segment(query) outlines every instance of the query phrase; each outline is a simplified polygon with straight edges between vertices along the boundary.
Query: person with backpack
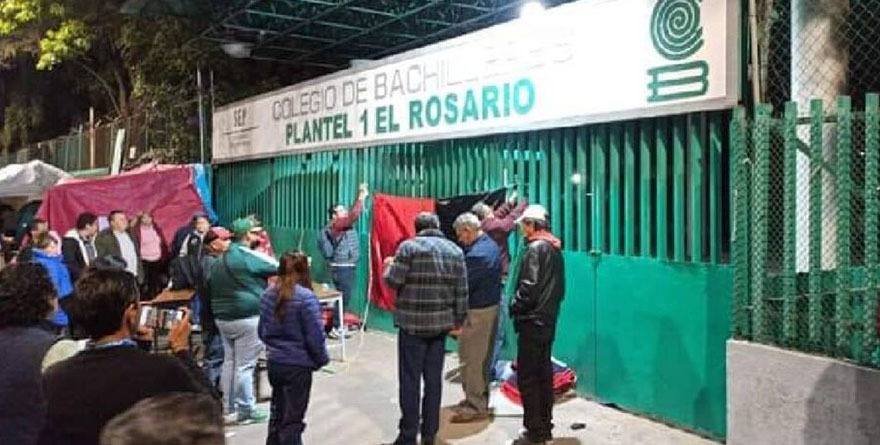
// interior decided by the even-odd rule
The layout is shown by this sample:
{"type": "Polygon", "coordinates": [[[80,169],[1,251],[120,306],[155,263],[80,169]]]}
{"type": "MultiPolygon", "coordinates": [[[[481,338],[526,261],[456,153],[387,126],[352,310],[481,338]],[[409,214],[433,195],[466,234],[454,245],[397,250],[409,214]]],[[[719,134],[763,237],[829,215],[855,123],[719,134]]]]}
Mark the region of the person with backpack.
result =
{"type": "MultiPolygon", "coordinates": [[[[366,184],[360,184],[358,196],[350,211],[342,205],[336,204],[329,208],[330,223],[318,236],[319,249],[331,268],[335,288],[342,293],[342,308],[349,306],[354,288],[356,270],[359,257],[359,241],[357,232],[353,227],[363,210],[364,202],[369,193],[366,184]]],[[[349,335],[341,324],[339,314],[333,314],[333,329],[330,334],[331,339],[349,335]]],[[[338,307],[334,310],[339,311],[338,307]]]]}

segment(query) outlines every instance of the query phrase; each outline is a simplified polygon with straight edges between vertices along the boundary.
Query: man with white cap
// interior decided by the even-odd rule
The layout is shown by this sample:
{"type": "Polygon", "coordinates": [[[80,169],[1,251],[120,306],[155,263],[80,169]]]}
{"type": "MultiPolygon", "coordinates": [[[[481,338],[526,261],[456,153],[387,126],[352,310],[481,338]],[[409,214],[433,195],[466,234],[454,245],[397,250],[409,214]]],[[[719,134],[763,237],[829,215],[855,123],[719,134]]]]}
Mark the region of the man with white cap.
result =
{"type": "Polygon", "coordinates": [[[522,436],[513,441],[513,445],[543,445],[552,440],[553,374],[551,355],[560,305],[564,295],[565,287],[564,266],[561,249],[561,241],[549,232],[547,212],[542,205],[529,205],[517,221],[525,240],[525,251],[522,255],[516,280],[516,289],[510,311],[518,337],[517,377],[524,410],[523,424],[526,430],[522,436]]]}

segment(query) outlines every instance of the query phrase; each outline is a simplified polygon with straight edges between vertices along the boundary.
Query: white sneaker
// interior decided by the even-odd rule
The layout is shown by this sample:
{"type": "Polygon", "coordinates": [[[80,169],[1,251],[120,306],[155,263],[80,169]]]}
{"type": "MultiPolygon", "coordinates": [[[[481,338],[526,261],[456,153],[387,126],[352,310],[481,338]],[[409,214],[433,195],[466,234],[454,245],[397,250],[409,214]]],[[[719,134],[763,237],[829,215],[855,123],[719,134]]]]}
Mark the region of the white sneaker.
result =
{"type": "Polygon", "coordinates": [[[333,340],[339,340],[344,337],[346,339],[351,337],[351,333],[342,330],[337,328],[333,328],[328,335],[328,339],[329,338],[333,340]]]}

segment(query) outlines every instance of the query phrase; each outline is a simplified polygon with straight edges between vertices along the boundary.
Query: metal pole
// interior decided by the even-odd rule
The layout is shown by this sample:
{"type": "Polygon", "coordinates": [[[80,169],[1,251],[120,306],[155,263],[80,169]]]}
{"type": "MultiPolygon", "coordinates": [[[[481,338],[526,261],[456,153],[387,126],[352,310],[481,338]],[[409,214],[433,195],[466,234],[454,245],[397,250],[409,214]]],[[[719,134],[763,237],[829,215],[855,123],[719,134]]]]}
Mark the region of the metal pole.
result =
{"type": "Polygon", "coordinates": [[[89,168],[94,170],[96,163],[96,139],[95,116],[95,112],[94,107],[90,107],[89,112],[89,141],[90,159],[89,168]]]}
{"type": "Polygon", "coordinates": [[[761,76],[759,54],[758,29],[757,12],[756,0],[749,0],[748,4],[749,10],[750,43],[751,63],[751,70],[752,77],[751,81],[752,87],[753,105],[755,107],[763,102],[761,92],[761,76]]]}
{"type": "Polygon", "coordinates": [[[210,96],[211,104],[212,118],[215,108],[215,97],[214,78],[214,74],[213,70],[210,70],[210,96]]]}
{"type": "MultiPolygon", "coordinates": [[[[825,109],[832,114],[836,112],[836,97],[847,92],[847,71],[849,56],[845,41],[838,34],[848,14],[850,0],[793,0],[791,4],[791,98],[798,103],[799,116],[809,116],[811,99],[821,99],[825,109]]],[[[803,272],[809,271],[809,252],[810,214],[809,201],[811,181],[820,181],[822,190],[821,204],[822,222],[821,234],[822,268],[826,270],[834,268],[837,262],[837,205],[835,177],[827,170],[812,172],[810,156],[799,150],[796,159],[796,178],[797,190],[796,213],[797,217],[796,238],[796,271],[803,272]]],[[[822,164],[831,164],[835,157],[835,124],[824,125],[822,136],[822,164]]],[[[810,126],[801,126],[798,130],[798,139],[808,147],[811,141],[810,126]]]]}
{"type": "Polygon", "coordinates": [[[197,79],[198,101],[199,127],[200,158],[200,163],[205,164],[206,143],[205,130],[205,116],[203,99],[202,88],[202,78],[200,66],[198,66],[196,75],[197,79]]]}

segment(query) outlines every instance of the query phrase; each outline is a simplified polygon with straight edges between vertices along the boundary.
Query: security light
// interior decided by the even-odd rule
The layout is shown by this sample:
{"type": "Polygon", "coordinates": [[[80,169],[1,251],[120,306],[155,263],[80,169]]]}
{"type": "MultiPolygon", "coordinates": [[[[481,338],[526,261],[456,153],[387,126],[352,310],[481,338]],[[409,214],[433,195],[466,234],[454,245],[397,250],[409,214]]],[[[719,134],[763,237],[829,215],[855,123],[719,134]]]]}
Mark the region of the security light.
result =
{"type": "Polygon", "coordinates": [[[528,1],[522,4],[520,11],[520,18],[528,19],[539,15],[543,12],[545,8],[543,4],[539,1],[533,1],[528,1]]]}
{"type": "Polygon", "coordinates": [[[240,42],[231,42],[222,44],[221,47],[225,53],[231,57],[239,59],[247,58],[251,56],[252,44],[248,43],[240,42]]]}

